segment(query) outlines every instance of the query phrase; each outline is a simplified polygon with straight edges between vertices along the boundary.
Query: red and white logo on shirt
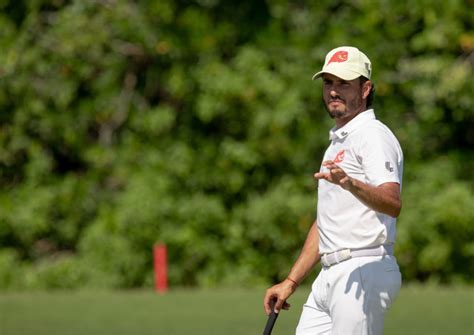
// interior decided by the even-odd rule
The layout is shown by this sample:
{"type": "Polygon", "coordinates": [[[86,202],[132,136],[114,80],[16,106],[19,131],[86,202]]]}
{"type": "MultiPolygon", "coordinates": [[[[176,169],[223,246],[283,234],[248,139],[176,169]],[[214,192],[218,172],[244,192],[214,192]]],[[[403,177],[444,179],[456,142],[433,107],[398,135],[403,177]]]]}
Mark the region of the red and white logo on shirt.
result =
{"type": "Polygon", "coordinates": [[[343,161],[345,153],[344,149],[343,149],[339,151],[336,155],[333,161],[335,162],[333,163],[339,163],[343,161]]]}

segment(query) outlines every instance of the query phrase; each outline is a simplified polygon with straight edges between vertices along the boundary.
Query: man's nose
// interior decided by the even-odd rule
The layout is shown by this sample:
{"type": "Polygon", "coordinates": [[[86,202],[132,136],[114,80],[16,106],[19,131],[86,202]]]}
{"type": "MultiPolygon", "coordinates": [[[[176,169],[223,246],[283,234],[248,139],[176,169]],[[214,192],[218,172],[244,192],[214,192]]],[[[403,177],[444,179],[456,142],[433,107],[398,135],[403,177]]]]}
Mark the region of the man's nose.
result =
{"type": "Polygon", "coordinates": [[[330,92],[330,96],[333,97],[337,96],[337,94],[335,90],[333,89],[331,89],[330,92]]]}

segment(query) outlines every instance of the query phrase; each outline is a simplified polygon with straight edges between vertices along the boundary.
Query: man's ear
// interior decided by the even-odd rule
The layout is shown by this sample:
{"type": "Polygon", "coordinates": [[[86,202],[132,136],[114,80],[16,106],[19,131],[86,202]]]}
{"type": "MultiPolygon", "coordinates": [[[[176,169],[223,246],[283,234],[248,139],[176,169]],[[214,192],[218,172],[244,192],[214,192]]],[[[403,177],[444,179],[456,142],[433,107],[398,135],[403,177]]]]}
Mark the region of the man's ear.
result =
{"type": "Polygon", "coordinates": [[[366,99],[370,93],[370,92],[372,88],[372,82],[369,80],[365,82],[363,86],[363,98],[366,99]]]}

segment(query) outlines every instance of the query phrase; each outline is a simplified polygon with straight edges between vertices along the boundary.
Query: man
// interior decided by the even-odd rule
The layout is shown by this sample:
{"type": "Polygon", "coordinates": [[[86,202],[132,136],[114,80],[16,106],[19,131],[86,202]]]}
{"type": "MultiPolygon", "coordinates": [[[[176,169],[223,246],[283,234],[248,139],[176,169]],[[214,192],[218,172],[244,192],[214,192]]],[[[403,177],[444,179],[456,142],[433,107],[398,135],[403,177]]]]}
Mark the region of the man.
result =
{"type": "Polygon", "coordinates": [[[339,47],[328,53],[322,70],[314,75],[312,79],[323,78],[323,100],[328,113],[335,121],[335,127],[330,130],[330,145],[326,151],[320,171],[313,175],[318,181],[318,194],[317,217],[308,234],[300,255],[285,280],[267,290],[264,300],[264,306],[267,316],[271,311],[270,302],[275,301],[274,312],[290,308],[286,301],[317,263],[321,262],[322,268],[312,286],[312,290],[304,306],[296,331],[296,335],[317,334],[346,335],[353,334],[383,334],[384,314],[400,291],[401,275],[393,251],[396,218],[402,209],[400,196],[402,180],[403,156],[399,143],[391,131],[376,119],[371,104],[374,90],[371,80],[371,62],[365,54],[353,47],[339,47]]]}

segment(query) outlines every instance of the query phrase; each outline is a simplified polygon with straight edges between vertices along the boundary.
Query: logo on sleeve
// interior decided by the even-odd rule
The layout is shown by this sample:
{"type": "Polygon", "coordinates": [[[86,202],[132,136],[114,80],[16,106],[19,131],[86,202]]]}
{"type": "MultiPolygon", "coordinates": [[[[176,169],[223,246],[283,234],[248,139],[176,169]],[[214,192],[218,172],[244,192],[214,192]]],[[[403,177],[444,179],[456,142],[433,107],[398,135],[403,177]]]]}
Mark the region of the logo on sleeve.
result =
{"type": "Polygon", "coordinates": [[[385,166],[386,168],[389,172],[393,172],[394,170],[394,169],[391,165],[389,161],[387,161],[386,163],[385,161],[385,166]]]}
{"type": "Polygon", "coordinates": [[[367,71],[369,76],[371,75],[371,67],[370,63],[364,63],[365,65],[365,67],[367,71]]]}
{"type": "Polygon", "coordinates": [[[343,148],[342,150],[339,151],[336,155],[333,161],[335,162],[333,163],[339,163],[343,161],[345,153],[343,148]]]}

